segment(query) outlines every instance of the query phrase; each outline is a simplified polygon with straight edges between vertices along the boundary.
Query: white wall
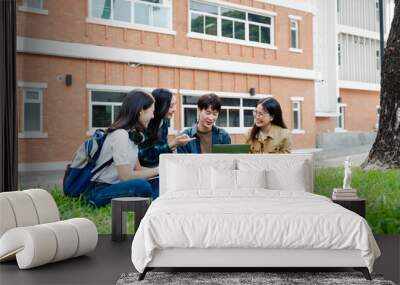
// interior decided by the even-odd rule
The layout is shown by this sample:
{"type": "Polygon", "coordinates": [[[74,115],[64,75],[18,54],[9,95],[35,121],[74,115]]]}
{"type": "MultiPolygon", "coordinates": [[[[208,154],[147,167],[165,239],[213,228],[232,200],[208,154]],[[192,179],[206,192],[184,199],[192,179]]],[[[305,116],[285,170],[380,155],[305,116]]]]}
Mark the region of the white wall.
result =
{"type": "Polygon", "coordinates": [[[338,34],[338,40],[341,46],[341,64],[339,67],[339,79],[347,81],[355,81],[371,83],[380,83],[380,59],[377,55],[377,50],[379,53],[379,41],[372,39],[346,34],[338,34]]]}
{"type": "Polygon", "coordinates": [[[384,29],[385,31],[385,39],[386,39],[390,31],[391,25],[394,15],[394,11],[395,5],[394,0],[386,0],[384,1],[385,5],[384,13],[385,23],[384,29]]]}
{"type": "Polygon", "coordinates": [[[325,1],[315,0],[314,4],[316,8],[316,14],[314,18],[314,65],[315,71],[321,74],[322,80],[315,82],[315,111],[317,116],[336,116],[337,108],[337,99],[338,93],[337,80],[337,36],[336,38],[337,31],[336,2],[331,0],[325,1]]]}
{"type": "MultiPolygon", "coordinates": [[[[316,116],[335,116],[337,108],[337,98],[339,94],[339,87],[344,85],[352,88],[366,90],[379,90],[380,76],[380,71],[377,67],[377,56],[376,52],[379,48],[379,14],[377,8],[378,0],[312,0],[315,8],[314,25],[314,64],[315,72],[320,73],[323,81],[316,81],[315,88],[315,96],[316,116]],[[338,65],[338,43],[341,43],[341,66],[338,65]]],[[[385,38],[388,35],[394,12],[394,0],[384,0],[385,38]]]]}
{"type": "Polygon", "coordinates": [[[338,6],[338,24],[350,26],[375,32],[379,32],[379,16],[377,6],[376,6],[379,0],[337,0],[338,6]]]}

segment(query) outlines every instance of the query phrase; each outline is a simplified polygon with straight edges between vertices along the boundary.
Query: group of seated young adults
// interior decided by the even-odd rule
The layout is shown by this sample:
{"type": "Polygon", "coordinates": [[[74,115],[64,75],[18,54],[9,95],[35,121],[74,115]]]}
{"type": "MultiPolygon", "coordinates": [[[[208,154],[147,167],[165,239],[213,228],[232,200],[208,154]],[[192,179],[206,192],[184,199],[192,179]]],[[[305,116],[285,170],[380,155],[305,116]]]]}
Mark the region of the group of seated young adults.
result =
{"type": "MultiPolygon", "coordinates": [[[[197,104],[198,108],[198,121],[193,127],[186,129],[180,134],[169,140],[168,135],[169,121],[172,117],[176,109],[176,98],[168,89],[154,89],[151,94],[141,90],[133,90],[124,98],[120,112],[114,123],[106,130],[107,136],[95,166],[100,165],[112,158],[113,162],[93,176],[90,185],[83,194],[92,206],[100,207],[110,203],[111,199],[119,197],[146,197],[157,198],[159,194],[159,156],[164,153],[210,153],[214,144],[231,144],[231,139],[227,131],[215,125],[221,110],[221,100],[216,94],[207,94],[199,97],[197,104]]],[[[290,134],[283,121],[281,108],[277,100],[269,97],[258,101],[254,113],[254,122],[253,126],[246,135],[245,142],[250,144],[250,153],[290,153],[290,134]]]]}

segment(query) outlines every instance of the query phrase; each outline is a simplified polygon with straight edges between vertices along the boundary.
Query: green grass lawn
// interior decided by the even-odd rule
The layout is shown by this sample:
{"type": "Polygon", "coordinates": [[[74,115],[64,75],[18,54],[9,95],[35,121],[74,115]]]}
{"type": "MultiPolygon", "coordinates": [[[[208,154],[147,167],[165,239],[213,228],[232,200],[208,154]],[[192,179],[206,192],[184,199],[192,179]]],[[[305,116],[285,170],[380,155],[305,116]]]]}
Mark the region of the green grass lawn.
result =
{"type": "Polygon", "coordinates": [[[71,218],[80,217],[85,217],[90,219],[96,224],[97,228],[99,234],[111,234],[111,204],[104,207],[99,208],[95,208],[88,204],[82,196],[78,198],[64,196],[62,189],[56,188],[51,193],[55,201],[58,206],[60,214],[62,220],[71,218]]]}
{"type": "MultiPolygon", "coordinates": [[[[353,168],[352,183],[352,187],[356,188],[358,192],[358,196],[367,199],[367,220],[372,229],[375,234],[400,234],[400,170],[373,170],[365,171],[359,168],[353,168]]],[[[62,219],[67,219],[75,217],[86,217],[92,220],[96,224],[99,234],[111,234],[111,205],[101,208],[93,208],[82,198],[73,198],[64,196],[61,189],[53,189],[52,194],[59,208],[62,219]]],[[[314,193],[330,197],[332,192],[333,188],[341,187],[343,178],[343,167],[317,168],[315,172],[315,184],[314,193]]],[[[133,216],[131,213],[128,217],[129,224],[128,232],[133,234],[133,216]]]]}
{"type": "MultiPolygon", "coordinates": [[[[366,199],[366,210],[367,220],[372,229],[375,234],[400,234],[400,170],[370,170],[366,171],[360,168],[352,168],[352,187],[356,189],[359,197],[366,199]]],[[[338,167],[334,168],[330,167],[328,168],[317,168],[315,174],[315,193],[330,197],[333,188],[341,187],[344,173],[343,167],[338,167]]]]}

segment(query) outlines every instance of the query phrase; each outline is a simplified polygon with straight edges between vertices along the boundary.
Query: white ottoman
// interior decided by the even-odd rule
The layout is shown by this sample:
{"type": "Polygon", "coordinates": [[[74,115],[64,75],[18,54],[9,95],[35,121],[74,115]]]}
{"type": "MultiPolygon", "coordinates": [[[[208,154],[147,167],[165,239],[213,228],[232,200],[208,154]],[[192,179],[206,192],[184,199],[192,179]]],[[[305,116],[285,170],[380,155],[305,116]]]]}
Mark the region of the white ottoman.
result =
{"type": "Polygon", "coordinates": [[[84,218],[76,218],[63,221],[59,221],[59,215],[57,207],[52,197],[47,191],[40,189],[31,189],[31,190],[0,193],[0,215],[1,219],[0,228],[0,262],[16,258],[18,265],[20,269],[26,269],[42,265],[48,263],[55,262],[69,258],[83,255],[95,249],[98,239],[97,229],[93,222],[84,218]]]}

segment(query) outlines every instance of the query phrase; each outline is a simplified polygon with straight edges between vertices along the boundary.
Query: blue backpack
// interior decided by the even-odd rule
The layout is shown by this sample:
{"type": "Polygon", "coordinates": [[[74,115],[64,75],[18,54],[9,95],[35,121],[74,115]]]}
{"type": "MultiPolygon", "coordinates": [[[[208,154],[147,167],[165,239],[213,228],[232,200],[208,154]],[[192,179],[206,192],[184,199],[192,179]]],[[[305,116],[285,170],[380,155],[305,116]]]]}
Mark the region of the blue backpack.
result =
{"type": "Polygon", "coordinates": [[[63,181],[63,190],[65,195],[70,196],[78,196],[86,190],[92,177],[101,170],[112,163],[113,159],[112,158],[100,166],[95,169],[97,159],[98,159],[106,137],[105,131],[101,129],[97,129],[91,137],[86,140],[79,148],[75,154],[70,164],[68,164],[63,181]]]}

